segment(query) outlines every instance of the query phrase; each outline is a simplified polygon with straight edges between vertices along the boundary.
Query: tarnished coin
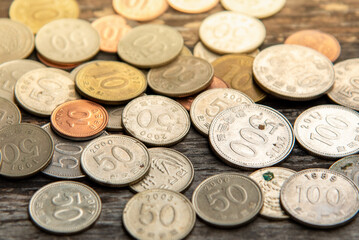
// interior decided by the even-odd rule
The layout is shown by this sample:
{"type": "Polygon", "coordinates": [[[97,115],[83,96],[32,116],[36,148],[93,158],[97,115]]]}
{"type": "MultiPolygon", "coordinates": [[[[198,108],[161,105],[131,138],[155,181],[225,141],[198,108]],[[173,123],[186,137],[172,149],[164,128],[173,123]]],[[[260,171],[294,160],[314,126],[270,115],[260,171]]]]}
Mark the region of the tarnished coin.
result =
{"type": "Polygon", "coordinates": [[[1,129],[10,125],[12,125],[17,124],[21,122],[21,113],[17,106],[15,104],[8,100],[4,98],[0,97],[0,129],[1,129]]]}
{"type": "Polygon", "coordinates": [[[251,52],[260,46],[264,41],[266,34],[265,27],[261,21],[255,18],[235,12],[223,11],[211,15],[204,20],[201,25],[199,31],[199,35],[202,42],[207,48],[219,54],[234,53],[240,53],[251,52]]]}
{"type": "Polygon", "coordinates": [[[246,223],[252,220],[260,211],[263,205],[263,198],[261,190],[257,183],[248,177],[237,173],[224,173],[212,176],[203,181],[195,190],[192,197],[192,202],[196,212],[203,220],[212,225],[226,228],[227,227],[235,227],[246,223]]]}
{"type": "Polygon", "coordinates": [[[100,196],[91,188],[82,183],[71,181],[59,181],[57,182],[51,183],[39,189],[32,197],[29,204],[29,213],[32,220],[37,226],[46,231],[57,234],[73,234],[84,230],[90,227],[98,218],[102,209],[100,196]]]}
{"type": "Polygon", "coordinates": [[[51,115],[52,111],[59,105],[70,100],[78,99],[81,97],[76,93],[74,81],[69,77],[68,73],[61,73],[59,69],[39,68],[30,71],[20,77],[15,85],[15,94],[17,102],[26,110],[35,115],[46,117],[51,115]]]}
{"type": "Polygon", "coordinates": [[[104,107],[96,103],[86,100],[73,100],[60,105],[52,112],[51,117],[51,126],[54,131],[61,136],[68,139],[78,141],[83,141],[87,140],[92,139],[100,135],[105,128],[108,122],[108,114],[104,107]]]}
{"type": "Polygon", "coordinates": [[[195,46],[193,52],[194,52],[194,56],[204,59],[211,63],[217,59],[218,58],[222,56],[216,53],[212,52],[205,47],[201,42],[198,42],[195,46]]]}
{"type": "Polygon", "coordinates": [[[352,180],[358,187],[359,185],[359,155],[351,155],[340,159],[333,164],[331,165],[329,169],[340,173],[346,176],[352,180]]]}
{"type": "Polygon", "coordinates": [[[50,22],[41,28],[36,35],[35,43],[37,51],[46,58],[56,63],[77,63],[85,61],[96,55],[100,47],[100,37],[97,31],[92,27],[90,23],[84,20],[66,18],[68,19],[61,19],[50,22]]]}
{"type": "Polygon", "coordinates": [[[35,44],[34,41],[34,36],[31,30],[25,25],[19,22],[4,18],[0,18],[0,36],[2,36],[0,39],[0,63],[2,63],[13,60],[26,58],[31,54],[34,49],[35,44]]]}
{"type": "Polygon", "coordinates": [[[269,17],[275,14],[281,10],[284,6],[286,2],[286,0],[255,0],[257,1],[249,0],[221,0],[221,3],[225,9],[232,11],[238,12],[244,14],[254,17],[259,18],[264,18],[269,17]]]}
{"type": "Polygon", "coordinates": [[[175,59],[180,53],[184,45],[184,41],[182,35],[172,27],[164,25],[149,24],[145,24],[134,28],[130,31],[119,41],[118,48],[118,55],[125,61],[137,67],[146,68],[158,67],[166,64],[175,59]]]}
{"type": "Polygon", "coordinates": [[[155,68],[151,69],[147,75],[148,84],[153,91],[162,95],[173,97],[184,97],[192,95],[201,91],[207,88],[211,83],[213,76],[214,71],[212,65],[205,60],[196,57],[190,56],[179,56],[176,60],[169,64],[165,66],[159,68],[155,68]]]}
{"type": "Polygon", "coordinates": [[[149,95],[136,98],[129,103],[128,103],[123,111],[122,118],[123,126],[128,133],[146,144],[150,146],[171,146],[181,141],[187,134],[190,128],[190,122],[189,115],[185,108],[175,101],[166,97],[154,95],[149,95]]]}
{"type": "Polygon", "coordinates": [[[106,129],[110,131],[121,131],[123,130],[122,123],[122,113],[125,106],[106,106],[105,108],[109,115],[109,119],[106,129]]]}
{"type": "Polygon", "coordinates": [[[317,168],[304,170],[292,175],[282,186],[280,201],[283,207],[292,218],[301,223],[312,227],[321,228],[330,228],[337,227],[344,224],[353,218],[357,213],[359,209],[359,194],[358,187],[348,178],[343,175],[331,170],[317,168]]]}
{"type": "Polygon", "coordinates": [[[359,66],[359,58],[354,58],[356,59],[351,59],[340,62],[334,65],[335,77],[335,81],[333,87],[327,94],[330,99],[336,103],[353,109],[359,111],[359,96],[358,98],[359,90],[359,80],[358,76],[359,70],[358,72],[359,66]]]}
{"type": "Polygon", "coordinates": [[[253,103],[253,100],[243,93],[233,89],[227,88],[226,89],[220,88],[205,91],[198,95],[193,102],[191,106],[190,112],[190,116],[193,124],[196,129],[203,135],[207,136],[209,131],[210,125],[213,119],[222,111],[235,106],[242,104],[249,104],[253,103]]]}
{"type": "Polygon", "coordinates": [[[299,142],[301,146],[311,153],[326,158],[338,158],[357,153],[359,150],[359,113],[348,108],[336,105],[320,105],[308,109],[298,116],[294,124],[294,130],[297,141],[299,142]]]}
{"type": "Polygon", "coordinates": [[[154,19],[158,17],[164,13],[168,9],[168,5],[166,0],[144,0],[140,1],[118,0],[113,0],[112,3],[114,10],[119,14],[129,19],[140,21],[149,21],[154,19]]]}
{"type": "Polygon", "coordinates": [[[33,33],[37,33],[40,28],[44,25],[56,19],[69,18],[78,18],[80,12],[78,4],[76,0],[63,0],[59,1],[49,0],[30,0],[32,1],[24,0],[16,1],[18,0],[12,2],[11,7],[10,5],[9,15],[11,19],[19,21],[30,27],[33,33]]]}
{"type": "Polygon", "coordinates": [[[146,239],[160,240],[165,239],[176,240],[183,239],[190,233],[194,226],[196,219],[196,214],[190,201],[183,195],[173,191],[161,189],[152,189],[137,194],[128,201],[123,212],[123,223],[128,232],[135,238],[143,240],[146,239]]]}
{"type": "Polygon", "coordinates": [[[147,84],[144,74],[139,70],[127,64],[113,61],[97,61],[83,67],[76,75],[76,87],[82,95],[94,101],[106,104],[120,104],[130,100],[140,95],[146,90],[147,84]]]}
{"type": "Polygon", "coordinates": [[[192,164],[190,160],[183,154],[175,150],[168,148],[152,148],[147,150],[150,155],[151,167],[147,175],[139,182],[133,185],[129,185],[131,189],[137,192],[142,192],[146,190],[158,188],[162,189],[166,189],[178,192],[184,191],[191,183],[193,179],[194,175],[194,169],[192,164]]]}
{"type": "Polygon", "coordinates": [[[176,10],[181,12],[188,13],[193,13],[191,14],[207,12],[213,8],[218,4],[219,0],[198,0],[194,1],[182,0],[168,0],[169,5],[176,10]]]}
{"type": "Polygon", "coordinates": [[[31,176],[44,169],[49,163],[53,154],[54,148],[54,144],[49,134],[39,126],[25,123],[8,126],[0,130],[0,147],[2,155],[2,165],[0,171],[0,175],[11,178],[22,178],[31,176]]]}
{"type": "Polygon", "coordinates": [[[326,57],[320,53],[312,49],[298,45],[281,44],[269,47],[261,51],[255,59],[253,65],[253,70],[256,82],[267,92],[280,98],[296,101],[304,101],[317,98],[324,94],[331,88],[334,83],[334,70],[331,61],[326,57]]]}
{"type": "Polygon", "coordinates": [[[249,177],[256,181],[260,187],[263,193],[264,203],[260,213],[262,216],[277,220],[286,219],[290,217],[285,213],[280,204],[280,193],[283,183],[292,175],[297,172],[290,169],[279,167],[271,167],[267,168],[260,169],[250,174],[249,177]]]}
{"type": "Polygon", "coordinates": [[[261,90],[256,84],[253,79],[253,64],[254,58],[250,56],[242,55],[225,55],[212,62],[214,69],[214,74],[225,81],[229,87],[241,91],[247,95],[256,102],[263,100],[266,96],[266,93],[261,90]]]}
{"type": "Polygon", "coordinates": [[[150,159],[149,154],[145,145],[138,141],[138,140],[128,136],[115,134],[97,138],[87,145],[82,154],[81,159],[81,166],[85,173],[93,180],[103,185],[114,187],[121,187],[138,182],[146,175],[150,167],[150,159]]]}
{"type": "Polygon", "coordinates": [[[292,127],[287,118],[277,111],[267,106],[257,104],[243,105],[245,104],[230,108],[219,113],[214,119],[210,127],[209,134],[210,145],[216,154],[226,163],[232,166],[250,169],[268,167],[278,163],[286,158],[290,153],[294,145],[294,139],[292,127]]]}

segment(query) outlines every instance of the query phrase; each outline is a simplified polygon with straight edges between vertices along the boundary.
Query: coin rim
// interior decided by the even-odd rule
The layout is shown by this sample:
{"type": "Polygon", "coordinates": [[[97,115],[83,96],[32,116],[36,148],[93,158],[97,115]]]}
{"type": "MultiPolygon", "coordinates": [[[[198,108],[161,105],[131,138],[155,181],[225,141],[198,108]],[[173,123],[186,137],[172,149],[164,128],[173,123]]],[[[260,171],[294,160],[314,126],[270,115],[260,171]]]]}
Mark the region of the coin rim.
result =
{"type": "MultiPolygon", "coordinates": [[[[0,109],[5,105],[2,105],[1,101],[2,101],[8,104],[8,106],[10,106],[17,116],[15,116],[17,119],[18,120],[14,123],[16,124],[20,124],[22,120],[22,115],[20,110],[16,104],[6,98],[0,97],[0,102],[1,106],[0,109]]],[[[0,125],[0,130],[8,126],[13,125],[15,124],[10,124],[11,125],[6,125],[2,127],[0,125]]]]}

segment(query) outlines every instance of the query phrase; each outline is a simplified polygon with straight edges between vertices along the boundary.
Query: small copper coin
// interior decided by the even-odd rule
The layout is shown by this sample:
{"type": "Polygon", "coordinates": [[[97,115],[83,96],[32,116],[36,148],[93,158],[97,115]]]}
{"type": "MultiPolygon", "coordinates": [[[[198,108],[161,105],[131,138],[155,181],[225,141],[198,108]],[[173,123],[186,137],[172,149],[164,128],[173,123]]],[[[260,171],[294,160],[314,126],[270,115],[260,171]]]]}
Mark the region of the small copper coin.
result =
{"type": "Polygon", "coordinates": [[[166,0],[145,0],[137,1],[139,0],[134,1],[128,0],[113,0],[112,3],[114,10],[119,14],[129,19],[139,21],[149,21],[154,19],[158,17],[164,13],[168,9],[168,4],[166,0]]]}
{"type": "Polygon", "coordinates": [[[61,64],[52,62],[44,57],[40,54],[37,51],[36,55],[39,60],[44,64],[50,67],[59,68],[59,69],[68,70],[72,69],[80,65],[82,63],[70,64],[61,64]]]}
{"type": "Polygon", "coordinates": [[[333,62],[339,57],[341,51],[341,47],[337,39],[333,35],[317,30],[303,30],[295,33],[291,35],[285,40],[285,44],[293,44],[305,46],[316,50],[321,53],[327,57],[333,62]]]}
{"type": "Polygon", "coordinates": [[[88,140],[94,138],[102,133],[106,126],[108,122],[109,117],[107,112],[104,107],[96,103],[86,100],[73,100],[60,105],[53,112],[51,116],[51,125],[53,130],[61,136],[68,139],[78,141],[88,140]]]}

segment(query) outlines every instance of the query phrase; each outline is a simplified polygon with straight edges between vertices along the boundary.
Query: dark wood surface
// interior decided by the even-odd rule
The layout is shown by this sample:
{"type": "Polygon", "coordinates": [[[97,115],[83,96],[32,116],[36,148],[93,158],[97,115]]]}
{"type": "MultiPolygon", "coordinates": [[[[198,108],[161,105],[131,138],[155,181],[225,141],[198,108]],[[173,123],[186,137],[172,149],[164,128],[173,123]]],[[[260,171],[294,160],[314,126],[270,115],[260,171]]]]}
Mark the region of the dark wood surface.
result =
{"type": "MultiPolygon", "coordinates": [[[[63,237],[48,234],[35,227],[29,218],[28,211],[28,203],[34,192],[43,186],[56,180],[48,178],[40,173],[33,177],[25,180],[12,181],[4,178],[0,178],[0,239],[130,239],[122,224],[122,212],[126,202],[134,195],[126,188],[108,188],[100,186],[86,179],[81,181],[96,189],[102,199],[103,207],[99,220],[88,230],[79,234],[63,237]]],[[[261,49],[265,48],[271,45],[281,43],[292,33],[304,29],[318,29],[333,34],[339,41],[343,49],[340,57],[337,61],[358,57],[359,53],[359,0],[287,0],[287,4],[281,12],[263,21],[267,30],[267,37],[261,49]]],[[[305,227],[291,220],[281,221],[272,221],[258,216],[254,221],[244,226],[229,230],[211,227],[198,219],[193,230],[187,239],[315,239],[359,239],[359,219],[357,218],[345,226],[330,230],[317,230],[305,227]]],[[[195,170],[195,176],[191,187],[183,193],[190,199],[194,190],[198,184],[209,176],[222,172],[233,171],[249,174],[250,172],[231,168],[215,157],[209,146],[208,141],[195,130],[192,127],[187,137],[173,148],[185,154],[193,163],[195,170]]],[[[176,27],[184,37],[186,45],[191,49],[198,40],[198,29],[202,20],[210,14],[224,9],[219,5],[208,13],[191,15],[181,13],[169,8],[166,13],[153,22],[164,23],[176,27]]],[[[316,100],[305,102],[291,102],[269,97],[261,103],[281,111],[293,124],[297,116],[307,108],[318,105],[331,103],[326,96],[316,100]]],[[[315,167],[327,168],[334,162],[308,155],[296,142],[293,151],[288,158],[277,166],[300,170],[315,167]]],[[[92,21],[98,17],[113,14],[111,0],[79,0],[81,12],[80,18],[92,21]]],[[[33,117],[22,110],[23,121],[41,125],[47,123],[49,119],[33,117]]],[[[0,0],[0,17],[8,17],[8,10],[12,0],[0,0]]],[[[95,59],[119,60],[115,54],[98,53],[95,59]]],[[[132,27],[140,23],[129,21],[132,27]]],[[[36,59],[34,52],[30,58],[36,59]]]]}

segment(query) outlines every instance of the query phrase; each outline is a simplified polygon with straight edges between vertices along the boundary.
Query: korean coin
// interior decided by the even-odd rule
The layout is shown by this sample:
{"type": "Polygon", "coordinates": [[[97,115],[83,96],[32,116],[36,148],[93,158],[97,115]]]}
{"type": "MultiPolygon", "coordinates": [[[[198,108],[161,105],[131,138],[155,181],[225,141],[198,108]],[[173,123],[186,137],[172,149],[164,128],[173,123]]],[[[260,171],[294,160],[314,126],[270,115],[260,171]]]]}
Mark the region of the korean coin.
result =
{"type": "Polygon", "coordinates": [[[359,155],[351,155],[340,159],[331,165],[329,169],[340,173],[346,176],[352,180],[358,187],[359,185],[359,155]]]}
{"type": "Polygon", "coordinates": [[[109,119],[106,129],[110,131],[121,131],[123,130],[122,121],[122,113],[125,106],[106,106],[105,108],[109,115],[109,119]]]}
{"type": "Polygon", "coordinates": [[[191,13],[193,14],[206,12],[213,8],[218,4],[219,0],[198,0],[194,1],[180,0],[168,0],[168,2],[170,6],[178,11],[186,13],[191,13]]]}
{"type": "Polygon", "coordinates": [[[198,42],[195,46],[193,52],[194,52],[194,56],[204,59],[211,63],[217,59],[217,58],[221,57],[221,55],[214,53],[209,50],[200,42],[198,42]]]}
{"type": "Polygon", "coordinates": [[[0,129],[1,129],[7,126],[20,123],[21,121],[21,115],[20,111],[16,105],[10,101],[4,98],[1,98],[0,96],[0,129]]]}

